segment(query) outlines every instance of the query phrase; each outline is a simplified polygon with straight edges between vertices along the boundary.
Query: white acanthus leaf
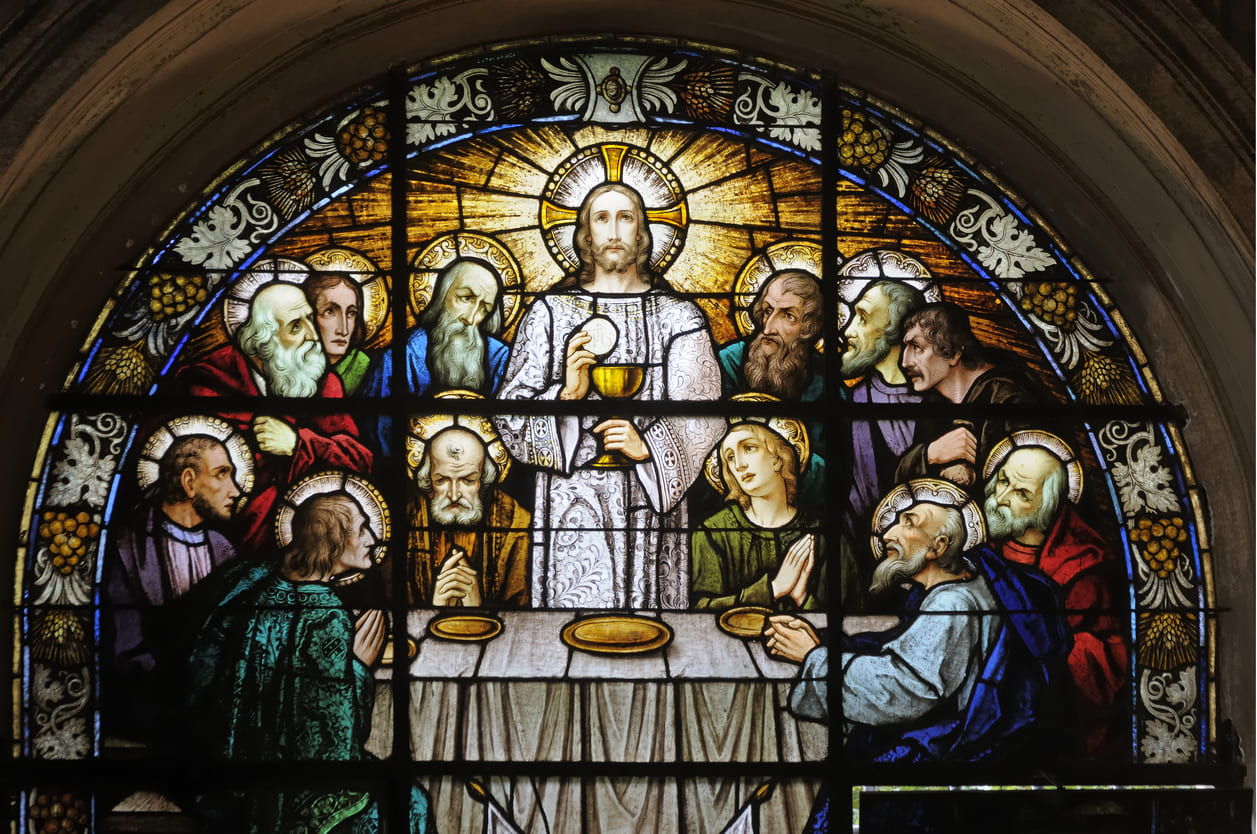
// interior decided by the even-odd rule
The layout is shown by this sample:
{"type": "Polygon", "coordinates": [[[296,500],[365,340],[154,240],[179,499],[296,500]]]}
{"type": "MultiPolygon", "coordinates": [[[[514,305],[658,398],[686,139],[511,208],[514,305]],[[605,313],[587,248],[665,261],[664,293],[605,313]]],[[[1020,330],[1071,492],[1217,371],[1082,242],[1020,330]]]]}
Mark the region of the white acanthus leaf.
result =
{"type": "Polygon", "coordinates": [[[569,59],[565,57],[554,63],[541,58],[541,66],[555,82],[560,82],[560,86],[551,92],[550,97],[556,110],[562,112],[582,111],[589,100],[589,81],[584,71],[569,59]]]}
{"type": "Polygon", "coordinates": [[[1118,462],[1113,464],[1111,471],[1114,482],[1118,489],[1124,511],[1129,514],[1145,510],[1161,512],[1172,512],[1179,509],[1178,497],[1170,487],[1172,471],[1162,463],[1160,448],[1152,445],[1143,445],[1129,456],[1126,463],[1118,462]]]}

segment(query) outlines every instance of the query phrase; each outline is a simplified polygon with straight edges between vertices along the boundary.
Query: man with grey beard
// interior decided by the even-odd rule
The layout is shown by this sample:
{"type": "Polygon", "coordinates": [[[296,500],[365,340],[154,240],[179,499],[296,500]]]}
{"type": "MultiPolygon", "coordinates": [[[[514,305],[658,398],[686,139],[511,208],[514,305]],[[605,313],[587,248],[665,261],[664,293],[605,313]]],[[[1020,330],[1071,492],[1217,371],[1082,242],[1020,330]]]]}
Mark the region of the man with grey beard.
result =
{"type": "MultiPolygon", "coordinates": [[[[328,371],[311,308],[300,286],[278,281],[258,289],[251,302],[248,320],[236,331],[236,345],[227,344],[179,369],[174,379],[175,391],[196,397],[260,398],[272,397],[341,399],[343,392],[339,378],[328,371]]],[[[347,414],[306,414],[297,417],[263,413],[247,404],[217,415],[251,438],[256,451],[255,486],[251,498],[233,521],[232,537],[246,548],[263,548],[272,542],[270,512],[276,500],[300,479],[319,470],[338,469],[366,475],[372,466],[373,455],[358,439],[358,427],[347,414]]]]}
{"type": "MultiPolygon", "coordinates": [[[[500,285],[496,274],[481,261],[461,260],[452,263],[442,274],[416,328],[408,335],[406,346],[406,388],[415,395],[434,394],[452,390],[468,391],[487,396],[498,390],[509,356],[509,347],[494,336],[502,326],[503,316],[500,285]]],[[[392,348],[386,348],[375,360],[360,394],[370,398],[389,394],[392,382],[392,348]]],[[[385,457],[389,456],[391,443],[391,420],[381,417],[376,423],[374,437],[385,457]]]]}
{"type": "MultiPolygon", "coordinates": [[[[849,390],[852,402],[863,404],[910,404],[920,402],[922,396],[911,388],[899,366],[904,318],[925,304],[923,293],[910,285],[892,280],[871,281],[857,297],[842,332],[846,344],[840,368],[845,379],[859,379],[849,390]]],[[[913,420],[898,419],[875,421],[859,420],[852,422],[850,435],[848,500],[843,510],[844,528],[853,540],[862,539],[868,533],[872,510],[889,487],[900,458],[913,443],[915,424],[913,420]]]]}
{"type": "Polygon", "coordinates": [[[494,487],[499,472],[480,437],[468,430],[456,427],[443,430],[428,443],[414,478],[417,491],[407,505],[411,523],[405,569],[406,600],[410,605],[527,607],[529,594],[528,571],[531,516],[509,496],[494,487]]]}
{"type": "MultiPolygon", "coordinates": [[[[907,581],[912,587],[901,626],[883,634],[859,634],[843,638],[841,682],[847,756],[881,762],[978,761],[1043,750],[1045,724],[1055,715],[1062,662],[1071,642],[1053,589],[1043,577],[1006,565],[983,543],[976,507],[950,484],[926,478],[896,488],[906,506],[893,515],[879,507],[876,517],[894,521],[878,535],[884,557],[874,573],[871,591],[876,595],[907,581]]],[[[769,653],[804,664],[790,697],[791,710],[802,718],[827,721],[828,652],[810,626],[794,617],[772,617],[765,635],[769,653]]]]}
{"type": "MultiPolygon", "coordinates": [[[[1073,684],[1074,711],[1080,718],[1084,750],[1091,755],[1117,752],[1125,735],[1124,697],[1130,647],[1124,566],[1111,545],[1082,518],[1068,494],[1069,485],[1062,453],[1072,464],[1072,451],[1058,438],[1036,431],[1015,433],[1011,438],[1015,448],[1000,462],[993,454],[985,469],[989,477],[985,487],[984,511],[990,536],[998,554],[1011,563],[1037,569],[1059,586],[1075,642],[1067,660],[1073,684]]],[[[1162,525],[1168,541],[1186,541],[1187,532],[1170,524],[1162,525]]]]}

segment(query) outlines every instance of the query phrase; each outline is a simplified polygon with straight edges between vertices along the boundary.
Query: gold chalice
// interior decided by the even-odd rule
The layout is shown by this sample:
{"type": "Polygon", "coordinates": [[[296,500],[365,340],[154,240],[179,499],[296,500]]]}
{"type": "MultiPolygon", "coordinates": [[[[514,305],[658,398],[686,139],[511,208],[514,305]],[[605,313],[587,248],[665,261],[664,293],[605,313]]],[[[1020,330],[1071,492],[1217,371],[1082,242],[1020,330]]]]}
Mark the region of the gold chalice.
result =
{"type": "MultiPolygon", "coordinates": [[[[633,397],[641,388],[644,378],[644,369],[642,365],[622,364],[606,364],[593,367],[591,371],[591,383],[600,396],[606,399],[625,399],[633,397]]],[[[634,462],[618,451],[605,451],[590,464],[596,468],[625,468],[633,466],[634,462]]]]}

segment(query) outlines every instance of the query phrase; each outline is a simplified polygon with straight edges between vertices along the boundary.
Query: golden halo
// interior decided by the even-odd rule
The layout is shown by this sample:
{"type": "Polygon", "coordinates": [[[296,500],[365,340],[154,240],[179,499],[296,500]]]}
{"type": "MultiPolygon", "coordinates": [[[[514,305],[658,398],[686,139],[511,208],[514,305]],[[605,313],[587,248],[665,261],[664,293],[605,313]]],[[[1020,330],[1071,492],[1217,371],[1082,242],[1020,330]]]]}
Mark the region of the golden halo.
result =
{"type": "Polygon", "coordinates": [[[389,303],[387,282],[382,274],[378,273],[376,265],[366,256],[354,250],[341,247],[329,247],[317,251],[307,256],[305,262],[314,273],[345,273],[359,285],[363,301],[362,319],[365,329],[364,340],[371,340],[385,320],[389,303]]]}
{"type": "Polygon", "coordinates": [[[510,250],[488,234],[476,232],[458,232],[441,235],[429,242],[412,260],[410,280],[410,312],[417,317],[426,309],[441,275],[450,265],[459,260],[475,261],[484,265],[497,277],[503,312],[502,331],[506,331],[522,313],[520,292],[522,281],[519,265],[510,250]]]}
{"type": "MultiPolygon", "coordinates": [[[[745,338],[754,332],[755,326],[751,316],[751,308],[764,285],[773,276],[785,270],[796,270],[807,272],[820,281],[822,273],[822,247],[818,243],[807,240],[788,239],[770,245],[763,252],[751,257],[739,271],[734,281],[733,322],[739,335],[745,338]]],[[[818,350],[823,347],[823,340],[817,340],[816,345],[818,350]]]]}
{"type": "MultiPolygon", "coordinates": [[[[348,495],[362,511],[377,542],[374,548],[373,559],[375,564],[381,563],[387,554],[387,543],[390,537],[391,525],[388,507],[379,491],[363,478],[352,474],[328,471],[310,475],[294,485],[280,501],[276,512],[274,525],[277,544],[281,550],[291,544],[293,516],[297,507],[316,495],[342,492],[348,495]]],[[[361,579],[365,572],[354,570],[333,579],[334,583],[340,585],[350,584],[361,579]]]]}
{"type": "MultiPolygon", "coordinates": [[[[487,455],[498,468],[498,482],[505,477],[510,468],[511,458],[490,419],[482,416],[443,414],[428,414],[411,418],[406,439],[406,459],[408,472],[412,480],[422,463],[428,442],[444,430],[457,427],[467,430],[478,436],[485,445],[487,455]]],[[[455,390],[443,392],[435,399],[484,399],[479,393],[455,390]]]]}
{"type": "Polygon", "coordinates": [[[837,285],[841,302],[838,311],[838,327],[841,332],[850,316],[850,312],[867,286],[877,280],[889,280],[911,286],[921,291],[927,304],[943,300],[942,294],[929,271],[920,261],[898,250],[890,249],[870,249],[855,255],[840,265],[838,273],[841,277],[837,285]]]}
{"type": "MultiPolygon", "coordinates": [[[[778,417],[761,418],[755,417],[746,418],[729,418],[730,430],[742,423],[755,422],[765,426],[783,439],[792,447],[798,462],[798,470],[801,477],[810,460],[810,448],[809,439],[803,422],[794,418],[778,417]]],[[[720,442],[708,456],[704,465],[704,474],[715,490],[723,495],[728,495],[728,489],[723,479],[720,457],[720,442]]],[[[753,402],[781,402],[778,398],[768,394],[756,393],[745,393],[733,396],[730,401],[753,402]]]]}
{"type": "Polygon", "coordinates": [[[591,190],[605,183],[622,183],[634,189],[641,196],[652,238],[652,250],[648,267],[657,274],[661,274],[675,261],[684,245],[689,218],[685,194],[678,178],[667,164],[641,147],[618,143],[604,143],[584,148],[560,163],[543,189],[540,211],[540,224],[547,249],[565,273],[577,273],[581,267],[574,245],[573,237],[580,207],[591,190]]]}
{"type": "Polygon", "coordinates": [[[254,481],[254,456],[244,435],[220,418],[203,415],[189,415],[175,418],[156,428],[146,441],[136,465],[137,484],[142,491],[148,490],[159,478],[160,462],[176,439],[191,435],[200,435],[210,437],[222,443],[235,470],[234,479],[241,492],[236,509],[242,508],[252,490],[254,481]]]}
{"type": "Polygon", "coordinates": [[[1020,448],[1035,447],[1042,448],[1062,462],[1066,472],[1068,488],[1068,500],[1076,505],[1080,500],[1083,483],[1083,468],[1066,442],[1055,434],[1040,430],[1026,430],[1016,432],[998,442],[989,454],[983,470],[983,481],[989,480],[1013,451],[1020,448]]]}
{"type": "Polygon", "coordinates": [[[256,293],[265,286],[278,281],[282,281],[299,286],[303,284],[310,272],[309,267],[300,261],[289,258],[280,257],[258,260],[232,284],[224,299],[223,306],[224,325],[230,337],[234,338],[237,331],[248,319],[252,300],[256,293]]]}
{"type": "Polygon", "coordinates": [[[881,537],[883,533],[896,523],[900,513],[909,507],[919,503],[931,503],[960,510],[967,536],[962,550],[968,551],[984,543],[987,538],[986,525],[980,508],[964,490],[948,481],[932,478],[920,478],[896,486],[879,503],[873,515],[871,543],[877,562],[885,557],[885,544],[881,537]]]}

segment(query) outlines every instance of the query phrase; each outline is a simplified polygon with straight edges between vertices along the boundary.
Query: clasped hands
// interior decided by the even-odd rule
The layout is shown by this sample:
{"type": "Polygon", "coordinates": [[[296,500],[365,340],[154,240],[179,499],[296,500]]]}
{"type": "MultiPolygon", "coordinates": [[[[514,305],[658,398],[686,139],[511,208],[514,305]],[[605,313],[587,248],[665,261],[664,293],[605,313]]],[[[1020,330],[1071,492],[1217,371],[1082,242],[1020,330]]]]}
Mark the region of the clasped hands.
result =
{"type": "Polygon", "coordinates": [[[809,652],[820,644],[820,640],[813,628],[806,620],[786,615],[769,616],[763,633],[766,647],[771,655],[801,664],[809,652]]]}
{"type": "Polygon", "coordinates": [[[451,549],[442,565],[434,583],[433,606],[459,606],[476,607],[481,605],[480,577],[468,561],[466,550],[456,546],[451,549]]]}
{"type": "Polygon", "coordinates": [[[777,573],[769,584],[774,600],[789,596],[798,607],[802,607],[808,594],[808,586],[815,559],[815,535],[807,534],[797,540],[788,550],[777,573]]]}
{"type": "MultiPolygon", "coordinates": [[[[560,392],[559,399],[566,400],[582,399],[589,393],[591,368],[598,363],[598,357],[586,347],[591,338],[588,332],[581,330],[572,336],[567,345],[564,387],[560,392]]],[[[604,449],[609,452],[619,452],[634,461],[644,461],[649,458],[650,452],[635,425],[627,419],[613,418],[601,422],[592,429],[594,433],[600,435],[604,449]]]]}

